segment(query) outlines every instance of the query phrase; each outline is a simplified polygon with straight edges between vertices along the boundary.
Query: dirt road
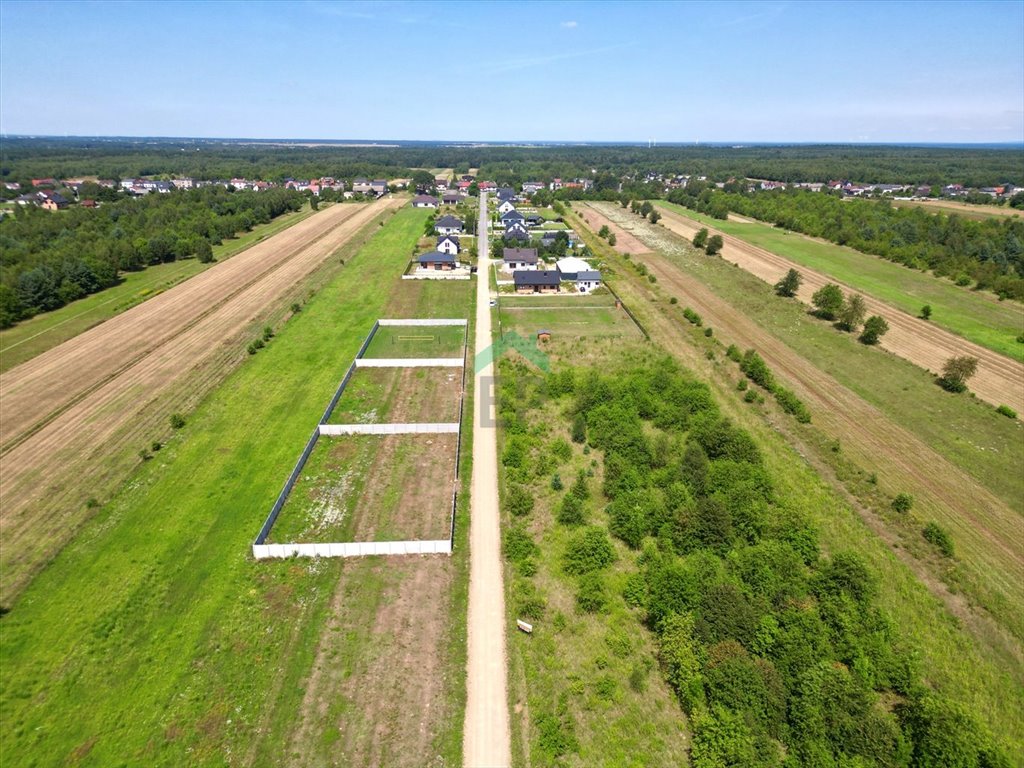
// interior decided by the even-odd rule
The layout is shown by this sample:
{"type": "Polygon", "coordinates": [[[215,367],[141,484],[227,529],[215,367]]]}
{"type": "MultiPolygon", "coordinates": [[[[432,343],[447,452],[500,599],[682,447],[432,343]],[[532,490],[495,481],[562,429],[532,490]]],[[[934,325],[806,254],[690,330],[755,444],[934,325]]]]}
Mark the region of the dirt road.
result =
{"type": "MultiPolygon", "coordinates": [[[[810,307],[812,294],[829,282],[839,284],[845,292],[859,293],[865,300],[869,315],[881,315],[889,324],[889,332],[881,339],[880,346],[933,373],[939,373],[947,360],[956,355],[968,355],[979,360],[977,373],[969,382],[970,389],[980,398],[996,406],[1006,404],[1018,412],[1024,412],[1024,365],[942,329],[818,272],[791,261],[782,256],[710,228],[709,232],[722,235],[724,243],[721,255],[725,260],[735,263],[770,284],[778,282],[790,268],[799,270],[804,280],[796,297],[810,307]]],[[[689,239],[704,225],[668,209],[658,208],[663,215],[661,223],[670,230],[689,239]]]]}
{"type": "Polygon", "coordinates": [[[89,487],[110,487],[135,465],[124,457],[125,445],[149,446],[150,435],[165,428],[171,410],[185,410],[216,385],[244,353],[241,335],[261,320],[268,308],[289,292],[366,223],[402,200],[386,199],[369,206],[336,205],[259,244],[241,254],[0,376],[4,449],[0,485],[0,533],[4,540],[2,587],[4,599],[71,537],[84,514],[83,477],[89,487]]]}
{"type": "Polygon", "coordinates": [[[744,348],[755,347],[773,371],[778,373],[811,410],[816,424],[820,424],[826,433],[841,437],[844,452],[849,452],[865,466],[877,467],[879,476],[889,487],[902,488],[913,494],[922,508],[933,510],[938,521],[952,530],[961,557],[977,570],[984,570],[1000,592],[1018,599],[1024,577],[1024,554],[1019,545],[1020,515],[915,436],[808,361],[704,285],[686,275],[670,256],[655,252],[645,259],[666,291],[678,297],[681,305],[692,307],[719,336],[744,348]]]}
{"type": "MultiPolygon", "coordinates": [[[[507,688],[507,672],[502,561],[500,555],[500,527],[497,473],[497,437],[494,411],[488,398],[493,388],[494,366],[490,363],[474,374],[477,412],[473,428],[473,461],[470,536],[470,575],[468,617],[467,703],[463,739],[465,768],[500,768],[511,764],[507,688]]],[[[480,233],[475,351],[478,359],[491,342],[491,318],[487,275],[490,268],[487,230],[486,193],[480,203],[480,233]]]]}

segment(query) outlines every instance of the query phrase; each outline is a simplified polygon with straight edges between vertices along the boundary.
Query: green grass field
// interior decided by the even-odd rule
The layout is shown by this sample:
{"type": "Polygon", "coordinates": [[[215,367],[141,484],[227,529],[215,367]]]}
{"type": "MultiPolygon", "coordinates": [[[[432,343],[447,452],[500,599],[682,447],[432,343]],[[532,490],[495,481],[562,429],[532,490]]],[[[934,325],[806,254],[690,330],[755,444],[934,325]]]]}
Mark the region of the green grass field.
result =
{"type": "Polygon", "coordinates": [[[301,211],[286,214],[237,238],[229,240],[213,248],[215,262],[206,265],[191,259],[153,266],[141,271],[124,273],[119,284],[74,302],[54,311],[38,315],[0,332],[0,373],[25,361],[154,296],[236,254],[255,243],[273,235],[311,215],[312,210],[305,206],[301,211]]]}
{"type": "Polygon", "coordinates": [[[1013,301],[998,301],[994,296],[957,286],[947,280],[841,246],[823,242],[757,222],[749,223],[717,220],[670,203],[658,202],[658,205],[783,256],[797,263],[813,269],[899,308],[914,316],[918,315],[922,306],[928,303],[933,309],[930,321],[969,340],[1024,363],[1024,346],[1015,340],[1024,330],[1024,307],[1013,301]]]}
{"type": "MultiPolygon", "coordinates": [[[[337,385],[338,372],[354,356],[370,324],[386,310],[405,256],[423,225],[422,212],[401,211],[268,344],[187,417],[188,425],[136,473],[22,595],[1,621],[0,707],[5,765],[280,765],[287,762],[308,675],[332,594],[348,583],[347,608],[356,627],[370,627],[388,598],[376,560],[252,562],[249,546],[315,422],[337,385]]],[[[443,661],[452,681],[435,704],[449,714],[432,740],[450,765],[460,762],[465,611],[452,615],[450,653],[443,661]]],[[[346,659],[366,656],[365,632],[337,638],[346,659]]],[[[451,601],[465,606],[465,563],[453,558],[457,576],[451,601]]],[[[438,595],[440,613],[446,614],[449,596],[438,595]]]]}
{"type": "Polygon", "coordinates": [[[466,330],[464,326],[381,326],[375,334],[364,355],[365,358],[462,358],[466,330]]]}
{"type": "Polygon", "coordinates": [[[608,292],[593,296],[572,296],[502,297],[500,303],[500,318],[503,331],[517,333],[525,338],[534,338],[539,330],[548,330],[552,335],[552,341],[605,338],[638,339],[642,334],[623,309],[615,309],[615,300],[608,292]]]}

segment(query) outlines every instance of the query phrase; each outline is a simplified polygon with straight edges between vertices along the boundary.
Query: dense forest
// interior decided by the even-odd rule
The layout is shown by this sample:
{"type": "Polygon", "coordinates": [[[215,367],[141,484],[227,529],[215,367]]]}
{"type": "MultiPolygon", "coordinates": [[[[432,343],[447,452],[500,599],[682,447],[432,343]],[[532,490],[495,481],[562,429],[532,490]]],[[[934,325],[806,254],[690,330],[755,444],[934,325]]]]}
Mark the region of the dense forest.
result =
{"type": "Polygon", "coordinates": [[[556,178],[592,177],[602,173],[620,175],[653,173],[706,175],[713,180],[748,177],[787,181],[821,181],[844,178],[866,183],[959,184],[982,187],[1008,182],[1024,187],[1024,160],[1020,149],[824,145],[816,146],[753,146],[731,147],[703,145],[646,147],[633,145],[495,146],[403,143],[395,146],[368,147],[319,144],[286,146],[264,142],[234,142],[188,139],[46,139],[6,138],[0,148],[0,176],[5,181],[45,177],[64,178],[91,175],[107,178],[186,175],[201,179],[260,178],[267,180],[329,176],[345,179],[357,177],[409,177],[413,168],[452,168],[463,173],[471,167],[480,168],[481,176],[507,184],[556,178]]]}
{"type": "MultiPolygon", "coordinates": [[[[603,479],[598,501],[569,488],[557,506],[556,521],[576,530],[561,558],[563,572],[578,580],[580,610],[600,613],[602,602],[592,597],[607,593],[610,568],[632,571],[623,593],[602,599],[625,600],[657,638],[661,668],[694,727],[691,757],[694,768],[810,766],[822,768],[1009,766],[980,722],[922,680],[915,650],[877,603],[878,577],[854,551],[821,552],[817,534],[802,512],[779,493],[752,437],[722,417],[708,387],[688,376],[672,360],[649,361],[617,372],[563,369],[544,376],[520,362],[502,360],[500,414],[508,436],[503,449],[507,502],[514,519],[530,514],[530,505],[516,506],[547,465],[535,413],[564,413],[563,434],[602,457],[603,479]],[[620,565],[608,533],[632,549],[629,565],[620,565]]],[[[541,733],[541,749],[573,751],[573,716],[564,708],[558,713],[532,712],[550,733],[541,733]]],[[[529,580],[535,568],[520,567],[536,546],[526,526],[513,524],[506,532],[505,553],[516,564],[517,580],[529,580]]],[[[544,595],[513,583],[512,595],[533,595],[540,611],[544,595]]]]}
{"type": "Polygon", "coordinates": [[[796,190],[753,192],[725,192],[699,182],[669,193],[668,200],[721,219],[730,211],[762,220],[793,231],[821,238],[918,269],[931,269],[938,275],[955,279],[958,283],[992,291],[1005,298],[1024,300],[1024,220],[1018,217],[994,217],[978,221],[956,215],[937,214],[918,208],[895,208],[886,200],[843,199],[832,195],[796,190]]]}
{"type": "Polygon", "coordinates": [[[194,190],[117,199],[92,209],[75,206],[56,213],[29,206],[18,206],[14,214],[0,218],[0,327],[5,327],[39,312],[53,310],[69,302],[117,283],[120,272],[142,269],[150,265],[191,257],[212,261],[212,246],[290,210],[299,210],[307,197],[291,190],[275,189],[259,192],[231,192],[217,185],[194,190]]]}

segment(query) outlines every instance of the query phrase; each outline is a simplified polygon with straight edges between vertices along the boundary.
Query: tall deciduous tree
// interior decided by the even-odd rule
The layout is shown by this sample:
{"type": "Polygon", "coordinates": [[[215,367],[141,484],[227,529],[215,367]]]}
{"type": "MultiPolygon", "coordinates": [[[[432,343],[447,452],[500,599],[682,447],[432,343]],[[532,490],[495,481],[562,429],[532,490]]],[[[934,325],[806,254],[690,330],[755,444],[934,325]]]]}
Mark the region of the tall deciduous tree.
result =
{"type": "Polygon", "coordinates": [[[875,315],[868,318],[864,325],[864,329],[859,339],[862,343],[870,345],[877,344],[880,338],[887,332],[889,328],[888,324],[884,318],[878,315],[875,315]]]}
{"type": "Polygon", "coordinates": [[[867,309],[863,297],[857,294],[851,294],[844,303],[839,313],[839,326],[841,329],[851,333],[856,331],[864,321],[867,309]]]}
{"type": "Polygon", "coordinates": [[[721,235],[716,234],[708,238],[705,250],[708,255],[715,255],[719,253],[723,246],[723,239],[721,235]]]}
{"type": "Polygon", "coordinates": [[[941,386],[951,392],[964,392],[967,388],[966,383],[976,372],[979,360],[969,356],[954,356],[945,363],[942,374],[938,380],[941,386]]]}
{"type": "Polygon", "coordinates": [[[790,269],[787,273],[774,287],[777,295],[784,297],[794,297],[796,294],[802,282],[802,276],[794,269],[790,269]]]}
{"type": "Polygon", "coordinates": [[[819,317],[828,320],[835,320],[837,316],[843,307],[844,299],[843,293],[839,286],[829,283],[822,287],[812,295],[812,304],[815,308],[819,317]]]}
{"type": "Polygon", "coordinates": [[[707,228],[702,228],[694,235],[692,243],[695,248],[704,248],[707,242],[708,236],[708,232],[707,228]]]}

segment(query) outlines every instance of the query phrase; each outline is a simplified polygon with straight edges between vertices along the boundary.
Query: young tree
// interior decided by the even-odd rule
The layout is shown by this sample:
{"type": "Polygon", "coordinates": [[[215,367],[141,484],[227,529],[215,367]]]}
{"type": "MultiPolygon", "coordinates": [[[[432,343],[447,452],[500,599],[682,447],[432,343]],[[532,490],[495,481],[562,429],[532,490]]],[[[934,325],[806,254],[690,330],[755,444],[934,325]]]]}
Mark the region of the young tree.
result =
{"type": "Polygon", "coordinates": [[[784,297],[794,297],[796,294],[802,281],[802,276],[794,269],[790,269],[787,273],[774,287],[777,295],[784,297]]]}
{"type": "Polygon", "coordinates": [[[879,315],[875,315],[868,318],[864,325],[864,329],[859,339],[862,343],[869,345],[877,344],[880,338],[888,331],[889,327],[885,319],[879,315]]]}
{"type": "Polygon", "coordinates": [[[921,319],[929,320],[932,313],[932,309],[930,305],[926,304],[921,308],[920,315],[921,319]]]}
{"type": "Polygon", "coordinates": [[[723,246],[723,239],[721,235],[716,234],[708,238],[705,250],[708,256],[717,255],[721,250],[723,246]]]}
{"type": "Polygon", "coordinates": [[[693,238],[692,243],[695,248],[703,249],[706,244],[708,237],[708,232],[707,228],[701,228],[693,238]]]}
{"type": "Polygon", "coordinates": [[[598,232],[598,236],[603,239],[607,239],[610,234],[610,230],[607,225],[603,225],[598,232]]]}
{"type": "Polygon", "coordinates": [[[616,235],[614,233],[610,233],[608,237],[608,241],[609,245],[614,246],[616,245],[617,241],[616,235]]]}
{"type": "Polygon", "coordinates": [[[967,380],[975,374],[979,362],[977,358],[966,356],[954,356],[945,363],[942,375],[938,380],[939,384],[949,392],[962,392],[967,389],[966,384],[967,380]]]}
{"type": "Polygon", "coordinates": [[[646,217],[650,215],[653,210],[653,206],[650,202],[645,200],[641,205],[639,209],[640,216],[646,217]]]}
{"type": "Polygon", "coordinates": [[[650,222],[655,225],[661,218],[661,214],[653,209],[649,216],[650,222]]]}
{"type": "Polygon", "coordinates": [[[812,305],[817,309],[817,315],[823,319],[830,320],[835,320],[838,314],[843,309],[844,299],[842,291],[837,285],[829,283],[817,291],[812,296],[812,305]]]}
{"type": "Polygon", "coordinates": [[[840,329],[850,332],[855,332],[863,322],[866,314],[866,305],[863,298],[857,294],[851,294],[844,303],[839,313],[839,325],[840,329]]]}
{"type": "Polygon", "coordinates": [[[196,248],[196,254],[197,260],[201,263],[211,263],[214,259],[212,248],[209,241],[204,238],[200,238],[197,243],[196,248]]]}

